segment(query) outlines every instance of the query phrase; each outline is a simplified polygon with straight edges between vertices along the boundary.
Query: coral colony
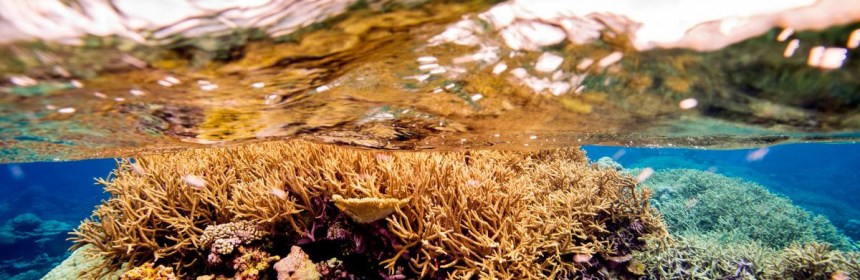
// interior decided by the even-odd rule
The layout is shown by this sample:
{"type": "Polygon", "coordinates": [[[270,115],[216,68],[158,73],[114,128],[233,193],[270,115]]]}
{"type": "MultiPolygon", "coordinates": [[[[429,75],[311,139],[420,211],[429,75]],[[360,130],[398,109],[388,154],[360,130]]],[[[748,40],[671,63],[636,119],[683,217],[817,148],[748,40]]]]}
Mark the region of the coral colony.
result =
{"type": "Polygon", "coordinates": [[[396,153],[365,151],[296,141],[289,141],[138,157],[135,162],[121,160],[111,178],[99,181],[111,195],[74,233],[77,249],[104,260],[81,274],[83,278],[122,273],[121,279],[164,279],[204,277],[208,279],[344,279],[489,278],[522,279],[619,277],[635,275],[628,268],[634,251],[642,249],[647,240],[661,240],[667,237],[663,223],[649,205],[650,190],[637,190],[634,180],[613,168],[602,168],[589,164],[582,151],[572,149],[536,152],[483,151],[435,153],[396,153]],[[189,184],[188,173],[197,177],[189,184]]]}
{"type": "MultiPolygon", "coordinates": [[[[860,257],[853,242],[822,217],[813,215],[756,184],[703,171],[685,170],[626,169],[608,157],[591,164],[580,149],[567,149],[527,152],[497,151],[441,152],[390,152],[370,151],[292,140],[137,157],[135,161],[121,160],[109,179],[98,180],[112,196],[73,232],[76,252],[54,271],[86,279],[426,279],[850,279],[860,273],[860,257]]],[[[64,279],[51,273],[44,279],[64,279]]]]}

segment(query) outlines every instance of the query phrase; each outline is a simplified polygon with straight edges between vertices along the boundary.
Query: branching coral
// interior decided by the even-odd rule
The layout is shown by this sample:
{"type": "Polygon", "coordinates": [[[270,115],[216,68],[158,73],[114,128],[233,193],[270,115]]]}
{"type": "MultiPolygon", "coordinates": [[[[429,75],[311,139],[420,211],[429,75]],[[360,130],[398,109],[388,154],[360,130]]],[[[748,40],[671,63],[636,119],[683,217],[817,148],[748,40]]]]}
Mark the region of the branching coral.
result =
{"type": "Polygon", "coordinates": [[[719,237],[692,235],[690,236],[676,236],[670,242],[656,243],[649,244],[648,249],[634,253],[634,258],[642,262],[646,269],[647,279],[760,279],[770,268],[778,253],[773,249],[765,247],[757,242],[733,243],[728,244],[717,242],[719,237]]]}
{"type": "Polygon", "coordinates": [[[722,235],[724,239],[730,239],[737,242],[760,241],[762,245],[777,249],[781,249],[795,242],[826,242],[843,250],[852,248],[851,240],[841,233],[823,216],[813,214],[793,204],[787,199],[770,192],[763,187],[754,183],[707,172],[687,169],[659,170],[644,183],[655,191],[653,200],[654,205],[664,216],[670,231],[679,234],[707,234],[722,235]]]}
{"type": "Polygon", "coordinates": [[[648,249],[634,253],[634,258],[644,264],[647,272],[646,279],[853,279],[860,277],[860,264],[857,251],[841,251],[832,249],[852,250],[852,246],[846,237],[838,232],[832,224],[821,216],[815,216],[756,184],[703,171],[681,169],[658,171],[643,184],[654,188],[656,194],[652,199],[655,206],[665,215],[668,226],[674,235],[666,242],[650,244],[648,249]]]}
{"type": "Polygon", "coordinates": [[[766,247],[755,241],[740,243],[724,243],[715,236],[679,236],[668,242],[634,253],[634,258],[643,262],[647,271],[647,279],[823,279],[857,279],[860,275],[860,253],[853,251],[844,251],[834,250],[826,243],[811,242],[803,245],[796,243],[780,250],[766,247]],[[834,275],[844,275],[844,278],[838,278],[834,275]]]}
{"type": "Polygon", "coordinates": [[[776,265],[777,269],[773,272],[775,277],[782,277],[782,279],[856,279],[860,278],[860,252],[854,251],[845,252],[837,250],[833,250],[829,244],[811,243],[803,245],[794,244],[782,252],[780,260],[776,265]],[[842,278],[835,277],[834,275],[842,275],[842,278]]]}
{"type": "Polygon", "coordinates": [[[474,276],[485,278],[551,278],[569,276],[583,268],[568,260],[577,254],[616,256],[629,254],[636,235],[625,244],[613,237],[630,230],[622,225],[645,224],[645,232],[660,232],[659,222],[648,210],[647,194],[635,193],[633,179],[619,175],[614,169],[595,169],[589,165],[581,152],[573,149],[524,155],[519,153],[498,153],[494,155],[466,154],[466,160],[444,160],[442,156],[430,157],[433,168],[413,170],[417,174],[426,174],[427,179],[418,182],[431,184],[415,199],[420,201],[389,219],[394,232],[407,244],[420,244],[419,251],[410,261],[411,266],[423,276],[439,270],[450,269],[454,278],[468,278],[474,276]]]}
{"type": "Polygon", "coordinates": [[[277,236],[292,236],[282,242],[315,242],[321,222],[335,222],[325,234],[337,237],[344,228],[365,233],[354,246],[368,246],[367,241],[382,245],[374,252],[354,249],[381,263],[394,275],[407,266],[419,277],[452,277],[541,278],[572,277],[586,273],[600,274],[599,269],[629,259],[629,254],[643,245],[643,238],[663,238],[666,234],[661,221],[648,206],[649,190],[637,190],[634,180],[616,170],[589,165],[583,153],[574,149],[534,152],[483,151],[430,153],[398,153],[363,151],[299,141],[275,142],[138,157],[136,162],[121,160],[113,179],[100,181],[112,197],[96,209],[93,218],[84,222],[75,233],[77,244],[93,244],[99,253],[112,258],[114,267],[125,261],[135,264],[155,260],[183,269],[199,268],[205,257],[201,250],[211,238],[203,238],[206,226],[245,221],[277,236]],[[393,212],[388,218],[363,224],[338,218],[336,202],[382,201],[393,206],[380,213],[393,212]],[[590,256],[589,262],[580,263],[572,261],[576,255],[590,256]],[[189,175],[194,176],[194,185],[186,182],[189,175]]]}

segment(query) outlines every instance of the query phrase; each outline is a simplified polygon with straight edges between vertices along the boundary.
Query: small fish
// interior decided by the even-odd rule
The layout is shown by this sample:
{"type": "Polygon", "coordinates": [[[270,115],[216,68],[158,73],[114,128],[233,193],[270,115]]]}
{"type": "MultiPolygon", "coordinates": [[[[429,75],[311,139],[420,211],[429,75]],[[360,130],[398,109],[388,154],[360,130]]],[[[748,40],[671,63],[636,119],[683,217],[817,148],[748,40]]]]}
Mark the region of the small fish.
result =
{"type": "Polygon", "coordinates": [[[573,258],[574,262],[581,263],[586,263],[590,261],[592,257],[590,254],[575,254],[573,258]]]}
{"type": "Polygon", "coordinates": [[[683,109],[681,110],[686,110],[694,108],[699,104],[695,98],[688,98],[679,102],[679,108],[683,109]]]}
{"type": "Polygon", "coordinates": [[[857,48],[860,44],[860,29],[856,29],[850,33],[848,41],[846,45],[848,48],[852,49],[857,48]]]}
{"type": "Polygon", "coordinates": [[[418,62],[423,64],[428,63],[435,63],[439,60],[435,57],[431,56],[421,56],[423,57],[418,57],[417,60],[418,62]]]}
{"type": "Polygon", "coordinates": [[[388,161],[392,160],[392,157],[388,155],[379,153],[377,153],[376,155],[375,153],[375,158],[380,161],[388,161]]]}
{"type": "Polygon", "coordinates": [[[72,107],[67,107],[65,108],[61,108],[57,110],[58,113],[65,114],[72,114],[76,112],[76,109],[72,107]]]}
{"type": "Polygon", "coordinates": [[[133,172],[138,175],[142,176],[146,174],[145,170],[138,164],[136,163],[131,163],[130,165],[132,169],[133,172]]]}
{"type": "Polygon", "coordinates": [[[624,155],[626,154],[626,150],[622,149],[619,150],[613,154],[612,159],[617,161],[620,158],[624,155]]]}
{"type": "Polygon", "coordinates": [[[287,198],[287,194],[284,190],[276,188],[271,188],[270,193],[275,196],[281,199],[285,199],[287,198]]]}
{"type": "Polygon", "coordinates": [[[640,183],[646,180],[651,176],[653,175],[654,171],[652,168],[648,167],[647,167],[641,171],[635,178],[636,183],[640,183]]]}
{"type": "Polygon", "coordinates": [[[780,42],[784,42],[786,40],[792,35],[794,34],[794,29],[789,27],[790,28],[783,29],[779,34],[776,39],[780,42]]]}
{"type": "Polygon", "coordinates": [[[130,89],[129,92],[131,95],[136,96],[142,96],[146,94],[144,91],[137,89],[130,89]]]}
{"type": "Polygon", "coordinates": [[[175,85],[175,84],[179,84],[181,81],[178,79],[172,76],[166,76],[164,79],[164,81],[168,82],[175,85]]]}
{"type": "Polygon", "coordinates": [[[799,47],[800,41],[797,39],[793,39],[787,44],[783,54],[784,57],[789,57],[793,56],[796,51],[799,47]]]}
{"type": "Polygon", "coordinates": [[[600,68],[604,68],[613,64],[619,61],[623,58],[623,53],[618,51],[617,51],[610,54],[598,61],[598,65],[600,68]]]}
{"type": "Polygon", "coordinates": [[[698,203],[698,199],[696,198],[689,198],[685,203],[685,208],[687,209],[691,209],[697,205],[698,203]]]}
{"type": "Polygon", "coordinates": [[[757,161],[761,160],[768,154],[769,150],[767,147],[763,147],[753,151],[749,153],[746,157],[747,161],[757,161]]]}
{"type": "Polygon", "coordinates": [[[195,175],[186,175],[182,177],[183,181],[189,186],[196,189],[202,189],[206,187],[206,182],[202,177],[195,175]]]}

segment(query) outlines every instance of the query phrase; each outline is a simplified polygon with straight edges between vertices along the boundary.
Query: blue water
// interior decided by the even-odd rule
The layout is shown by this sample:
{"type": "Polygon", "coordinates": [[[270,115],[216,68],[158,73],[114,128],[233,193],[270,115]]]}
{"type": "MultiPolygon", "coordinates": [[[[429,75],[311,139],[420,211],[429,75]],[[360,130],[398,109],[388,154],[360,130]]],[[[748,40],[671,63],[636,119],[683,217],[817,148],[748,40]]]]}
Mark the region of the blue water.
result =
{"type": "MultiPolygon", "coordinates": [[[[656,170],[671,168],[688,168],[706,170],[733,177],[740,177],[759,183],[774,192],[788,197],[796,204],[809,210],[826,216],[847,234],[853,234],[845,228],[851,220],[860,220],[860,173],[856,170],[860,165],[860,144],[795,144],[774,146],[763,149],[715,150],[589,146],[584,147],[591,159],[595,161],[601,157],[612,157],[626,168],[639,168],[650,167],[656,170]]],[[[113,158],[82,161],[9,164],[0,165],[0,268],[0,279],[37,279],[64,258],[69,244],[66,233],[32,236],[12,229],[13,220],[33,219],[32,213],[44,223],[54,221],[67,224],[71,229],[89,215],[95,206],[107,197],[100,186],[94,184],[96,177],[105,178],[115,166],[113,158]],[[9,234],[20,235],[17,239],[9,234]]],[[[857,241],[860,236],[851,236],[857,241]]]]}
{"type": "Polygon", "coordinates": [[[0,165],[0,229],[0,279],[38,279],[64,258],[71,243],[65,239],[69,237],[66,233],[78,225],[81,220],[89,216],[95,206],[107,197],[100,186],[95,185],[95,177],[105,178],[116,165],[114,159],[99,159],[71,162],[53,162],[6,164],[0,165]],[[32,221],[37,228],[31,229],[27,225],[15,227],[16,221],[32,221]],[[39,223],[53,230],[48,232],[38,228],[39,223]],[[65,222],[66,227],[58,226],[65,222]]]}

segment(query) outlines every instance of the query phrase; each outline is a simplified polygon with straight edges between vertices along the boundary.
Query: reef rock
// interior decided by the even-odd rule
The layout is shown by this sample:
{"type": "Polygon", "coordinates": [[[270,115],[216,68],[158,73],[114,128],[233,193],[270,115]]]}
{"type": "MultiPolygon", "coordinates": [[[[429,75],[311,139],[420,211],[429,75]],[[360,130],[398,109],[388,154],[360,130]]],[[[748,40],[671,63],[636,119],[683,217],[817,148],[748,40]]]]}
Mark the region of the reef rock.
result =
{"type": "MultiPolygon", "coordinates": [[[[41,253],[46,253],[50,256],[62,256],[66,252],[68,245],[65,233],[70,231],[74,228],[67,223],[51,220],[44,220],[32,213],[26,213],[19,215],[3,224],[0,228],[0,259],[5,260],[17,259],[32,260],[26,264],[15,260],[16,269],[29,269],[34,267],[43,266],[37,259],[46,257],[37,255],[41,253]],[[39,250],[32,250],[35,248],[39,248],[39,250]]],[[[1,269],[6,264],[0,264],[1,269]]]]}
{"type": "Polygon", "coordinates": [[[317,270],[315,264],[310,260],[308,255],[298,246],[292,246],[291,251],[287,256],[279,261],[274,265],[274,269],[278,272],[278,280],[315,280],[320,279],[321,275],[317,270]]]}
{"type": "Polygon", "coordinates": [[[96,277],[98,272],[97,268],[101,266],[105,259],[100,257],[92,257],[96,252],[87,252],[94,248],[93,245],[85,245],[72,252],[72,254],[58,266],[54,268],[43,277],[42,280],[55,280],[78,279],[119,279],[119,275],[123,274],[125,271],[121,269],[100,278],[96,277]]]}

